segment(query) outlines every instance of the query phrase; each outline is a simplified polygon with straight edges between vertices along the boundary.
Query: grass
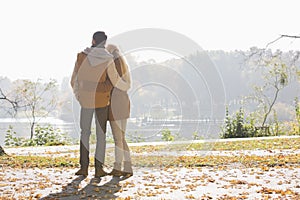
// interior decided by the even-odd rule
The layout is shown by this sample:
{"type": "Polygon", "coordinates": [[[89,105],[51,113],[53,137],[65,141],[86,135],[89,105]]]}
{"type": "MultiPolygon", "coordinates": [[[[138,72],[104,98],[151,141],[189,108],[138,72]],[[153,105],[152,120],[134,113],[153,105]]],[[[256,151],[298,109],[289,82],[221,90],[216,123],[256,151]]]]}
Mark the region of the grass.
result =
{"type": "Polygon", "coordinates": [[[1,157],[0,158],[0,164],[5,166],[9,166],[15,168],[35,168],[35,167],[40,168],[44,168],[63,167],[77,167],[79,166],[77,158],[59,157],[52,157],[44,156],[46,157],[40,156],[3,156],[1,157]]]}
{"type": "Polygon", "coordinates": [[[153,145],[141,146],[136,146],[130,147],[131,151],[138,153],[146,152],[167,151],[198,151],[205,150],[222,151],[227,150],[225,151],[244,150],[270,150],[277,149],[281,150],[286,149],[300,149],[300,137],[298,138],[283,138],[271,139],[255,140],[233,141],[227,141],[223,142],[221,141],[201,143],[181,144],[173,144],[152,146],[153,145]]]}
{"type": "MultiPolygon", "coordinates": [[[[139,167],[190,167],[213,166],[220,167],[237,163],[241,164],[248,167],[256,167],[258,166],[263,167],[286,166],[300,166],[300,154],[288,155],[261,156],[251,155],[227,156],[213,156],[209,155],[197,156],[159,156],[159,152],[157,156],[147,155],[133,154],[132,158],[134,166],[139,167]]],[[[204,150],[253,150],[261,149],[263,150],[286,149],[300,149],[300,138],[279,138],[277,139],[253,140],[246,141],[224,142],[195,143],[191,144],[173,144],[154,146],[151,145],[138,147],[131,147],[131,151],[135,153],[167,151],[204,150]]],[[[70,168],[79,167],[78,158],[73,158],[69,156],[60,157],[58,156],[0,156],[0,166],[7,166],[17,168],[32,168],[36,167],[41,168],[50,168],[55,167],[70,168]]],[[[111,165],[114,158],[106,156],[106,161],[107,165],[111,165]]],[[[93,158],[91,158],[91,165],[94,163],[93,158]]],[[[113,149],[108,149],[108,152],[112,152],[113,149]]]]}
{"type": "MultiPolygon", "coordinates": [[[[281,156],[283,155],[267,156],[246,155],[238,156],[210,156],[212,155],[204,156],[137,156],[132,156],[132,159],[134,166],[139,167],[199,167],[208,166],[223,167],[237,163],[246,167],[263,167],[286,166],[296,166],[300,167],[300,154],[292,154],[294,155],[289,155],[281,156]]],[[[58,157],[54,158],[50,157],[34,156],[13,156],[15,157],[1,156],[0,161],[1,165],[16,168],[51,168],[55,167],[60,168],[72,168],[79,167],[78,158],[62,157],[58,157]]],[[[109,160],[107,165],[111,165],[113,160],[109,160]]],[[[91,166],[93,166],[93,161],[91,161],[91,166]]]]}
{"type": "Polygon", "coordinates": [[[292,155],[288,155],[284,156],[279,155],[271,156],[257,156],[253,155],[233,156],[178,156],[180,157],[172,156],[165,157],[163,156],[150,156],[146,158],[140,156],[134,157],[133,161],[136,166],[147,167],[202,167],[206,166],[223,167],[229,166],[233,164],[237,164],[242,165],[246,167],[264,167],[287,166],[300,166],[300,154],[296,154],[292,155]]]}

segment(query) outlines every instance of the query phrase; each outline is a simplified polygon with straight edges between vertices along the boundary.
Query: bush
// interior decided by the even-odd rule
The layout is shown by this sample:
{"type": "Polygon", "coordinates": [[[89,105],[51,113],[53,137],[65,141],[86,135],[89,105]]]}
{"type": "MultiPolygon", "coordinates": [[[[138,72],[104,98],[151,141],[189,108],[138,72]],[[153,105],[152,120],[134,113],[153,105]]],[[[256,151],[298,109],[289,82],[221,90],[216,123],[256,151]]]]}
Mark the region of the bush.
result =
{"type": "Polygon", "coordinates": [[[296,104],[296,120],[288,122],[280,122],[278,121],[276,112],[274,112],[274,118],[273,122],[267,126],[256,126],[257,122],[253,112],[248,118],[245,118],[243,109],[242,108],[232,116],[228,115],[228,110],[226,107],[226,115],[225,122],[222,128],[221,138],[233,138],[256,137],[268,136],[291,135],[300,135],[300,113],[299,104],[296,104]]]}
{"type": "Polygon", "coordinates": [[[296,99],[295,97],[295,119],[293,121],[289,121],[281,123],[279,127],[280,132],[278,133],[281,135],[300,135],[300,104],[297,97],[296,99]]]}
{"type": "Polygon", "coordinates": [[[203,137],[199,135],[199,133],[195,131],[195,132],[192,133],[192,138],[193,140],[197,140],[204,139],[203,137]]]}
{"type": "Polygon", "coordinates": [[[299,128],[298,124],[297,123],[293,121],[288,121],[290,122],[284,122],[280,124],[280,129],[282,134],[280,135],[290,135],[288,136],[295,135],[300,135],[299,128]]]}
{"type": "Polygon", "coordinates": [[[34,139],[28,139],[21,137],[17,137],[15,131],[13,131],[13,127],[9,125],[9,128],[5,137],[5,146],[44,146],[66,145],[71,144],[71,140],[67,134],[68,133],[62,133],[60,129],[58,128],[54,128],[54,127],[50,125],[46,126],[41,126],[37,125],[35,128],[35,134],[33,138],[34,139]]]}
{"type": "Polygon", "coordinates": [[[254,118],[250,115],[249,119],[245,120],[244,112],[242,108],[240,108],[240,110],[236,112],[234,116],[230,116],[228,110],[228,108],[226,108],[226,114],[224,126],[222,128],[221,138],[241,138],[258,136],[258,134],[259,130],[255,127],[255,122],[254,118]]]}
{"type": "Polygon", "coordinates": [[[41,145],[49,146],[62,145],[66,145],[71,143],[70,138],[68,137],[66,133],[62,133],[60,128],[54,128],[54,127],[50,125],[42,127],[42,126],[37,125],[35,128],[35,135],[33,139],[33,144],[37,145],[38,146],[43,146],[41,145]]]}
{"type": "Polygon", "coordinates": [[[162,140],[165,141],[174,141],[175,140],[175,136],[173,135],[169,129],[164,129],[164,131],[163,129],[161,133],[162,135],[162,140]]]}
{"type": "Polygon", "coordinates": [[[16,137],[16,133],[13,129],[13,126],[9,125],[9,127],[7,131],[6,132],[5,138],[4,142],[5,146],[21,146],[24,141],[24,138],[16,137]]]}

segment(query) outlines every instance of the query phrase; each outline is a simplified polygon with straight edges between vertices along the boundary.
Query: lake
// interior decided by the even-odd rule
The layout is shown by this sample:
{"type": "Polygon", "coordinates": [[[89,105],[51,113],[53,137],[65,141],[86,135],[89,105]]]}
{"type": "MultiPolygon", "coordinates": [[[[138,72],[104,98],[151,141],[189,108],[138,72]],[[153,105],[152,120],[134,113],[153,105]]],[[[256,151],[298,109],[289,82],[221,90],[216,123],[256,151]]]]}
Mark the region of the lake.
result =
{"type": "MultiPolygon", "coordinates": [[[[128,120],[126,136],[132,141],[147,141],[145,142],[160,141],[161,139],[163,130],[169,129],[174,136],[178,132],[181,139],[193,139],[193,133],[197,132],[199,137],[206,139],[214,139],[219,138],[220,128],[222,124],[222,120],[145,120],[132,118],[128,120]]],[[[15,135],[25,137],[30,137],[30,125],[27,118],[0,118],[0,145],[4,145],[5,136],[10,124],[12,127],[13,125],[13,129],[17,134],[15,135]]],[[[64,132],[68,133],[70,137],[75,139],[79,139],[80,135],[80,131],[78,119],[74,119],[73,121],[66,121],[56,118],[48,117],[46,118],[41,118],[38,122],[41,126],[49,124],[56,128],[60,128],[64,132]]],[[[110,127],[108,122],[107,131],[110,136],[111,134],[110,127]]]]}

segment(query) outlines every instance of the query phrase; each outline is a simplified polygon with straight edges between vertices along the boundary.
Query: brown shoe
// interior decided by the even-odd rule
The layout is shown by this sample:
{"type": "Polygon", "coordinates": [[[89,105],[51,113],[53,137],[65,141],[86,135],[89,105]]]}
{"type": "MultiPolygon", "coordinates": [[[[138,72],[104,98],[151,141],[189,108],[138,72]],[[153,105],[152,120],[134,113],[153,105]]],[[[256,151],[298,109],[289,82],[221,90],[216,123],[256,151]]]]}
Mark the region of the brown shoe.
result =
{"type": "Polygon", "coordinates": [[[123,176],[123,172],[119,170],[115,169],[114,169],[109,173],[107,174],[110,175],[117,177],[123,176]]]}
{"type": "Polygon", "coordinates": [[[107,175],[107,172],[104,171],[103,168],[95,168],[95,178],[99,178],[107,175]]]}
{"type": "Polygon", "coordinates": [[[74,174],[76,175],[80,175],[87,176],[88,174],[88,169],[86,168],[81,168],[74,174]]]}
{"type": "Polygon", "coordinates": [[[133,172],[122,172],[122,176],[126,178],[128,178],[132,176],[133,176],[133,172]]]}
{"type": "Polygon", "coordinates": [[[124,168],[122,174],[124,177],[128,178],[132,176],[133,176],[132,163],[129,161],[124,161],[124,168]]]}
{"type": "Polygon", "coordinates": [[[95,178],[99,178],[107,175],[107,171],[106,173],[103,169],[103,163],[96,159],[95,160],[95,178]]]}

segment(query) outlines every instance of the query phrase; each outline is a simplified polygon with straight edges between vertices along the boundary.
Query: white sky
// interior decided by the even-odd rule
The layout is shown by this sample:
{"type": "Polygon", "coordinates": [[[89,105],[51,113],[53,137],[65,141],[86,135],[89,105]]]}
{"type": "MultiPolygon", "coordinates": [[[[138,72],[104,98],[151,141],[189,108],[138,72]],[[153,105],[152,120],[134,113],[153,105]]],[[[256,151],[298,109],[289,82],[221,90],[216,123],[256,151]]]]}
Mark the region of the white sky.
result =
{"type": "MultiPolygon", "coordinates": [[[[111,37],[133,29],[146,28],[162,28],[178,32],[190,38],[199,44],[204,50],[249,50],[251,46],[264,47],[269,42],[275,39],[281,34],[300,35],[299,21],[300,17],[298,0],[284,0],[280,1],[258,0],[210,0],[204,1],[196,0],[192,1],[158,0],[145,1],[137,0],[103,1],[97,0],[93,1],[44,0],[11,0],[9,1],[1,1],[0,6],[1,35],[0,39],[1,67],[0,76],[5,76],[14,79],[28,78],[35,79],[40,78],[44,79],[55,78],[59,80],[63,77],[71,75],[76,57],[76,54],[91,44],[91,36],[95,31],[103,30],[111,37]]],[[[300,40],[282,39],[271,47],[284,50],[293,49],[300,49],[300,40]]]]}

